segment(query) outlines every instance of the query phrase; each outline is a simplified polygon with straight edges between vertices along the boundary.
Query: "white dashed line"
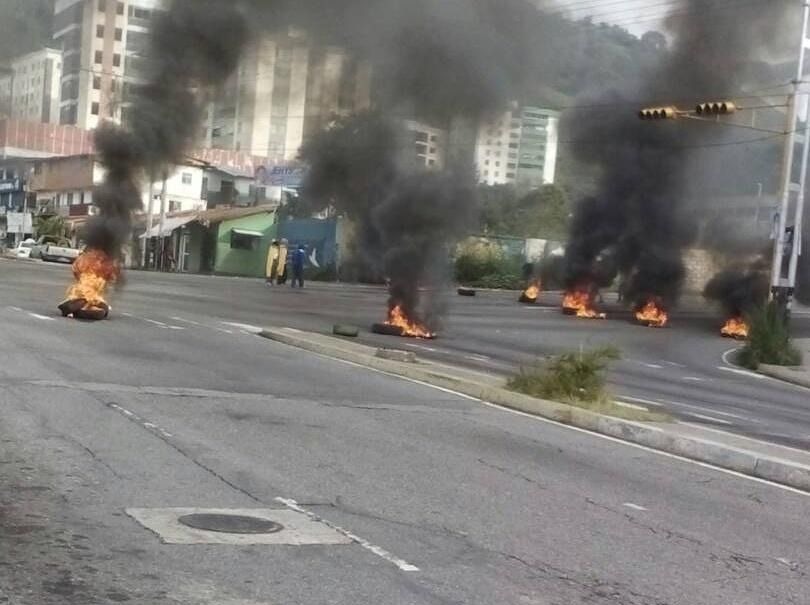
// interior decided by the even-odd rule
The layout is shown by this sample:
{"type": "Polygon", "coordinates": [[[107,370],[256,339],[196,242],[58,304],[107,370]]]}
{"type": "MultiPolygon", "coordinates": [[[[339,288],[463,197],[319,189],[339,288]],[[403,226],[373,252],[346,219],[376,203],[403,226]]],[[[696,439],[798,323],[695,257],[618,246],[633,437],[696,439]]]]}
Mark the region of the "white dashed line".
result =
{"type": "Polygon", "coordinates": [[[395,565],[402,571],[413,572],[419,571],[418,567],[413,565],[394,555],[381,547],[375,545],[347,530],[339,526],[334,524],[314,513],[300,506],[295,500],[277,497],[274,500],[284,505],[291,510],[305,515],[315,521],[323,524],[342,534],[363,548],[371,552],[389,562],[395,565]]]}
{"type": "Polygon", "coordinates": [[[702,412],[709,412],[712,414],[736,419],[754,423],[761,423],[759,421],[735,414],[716,410],[707,407],[697,406],[681,402],[665,400],[657,401],[634,397],[629,396],[625,396],[624,399],[655,406],[665,406],[670,405],[695,410],[702,412]]]}
{"type": "Polygon", "coordinates": [[[663,369],[663,366],[656,364],[642,362],[641,366],[642,365],[648,368],[655,369],[663,369]]]}
{"type": "Polygon", "coordinates": [[[221,324],[235,328],[239,329],[240,331],[245,332],[252,334],[258,334],[262,332],[263,328],[253,325],[235,322],[220,322],[221,324]]]}
{"type": "Polygon", "coordinates": [[[648,509],[640,505],[635,504],[630,502],[625,502],[627,503],[623,503],[623,506],[639,511],[647,511],[648,509]]]}
{"type": "Polygon", "coordinates": [[[15,306],[10,306],[9,309],[16,312],[23,312],[23,309],[20,308],[15,306]]]}
{"type": "Polygon", "coordinates": [[[670,361],[664,361],[661,363],[663,363],[670,366],[679,368],[683,369],[687,368],[687,366],[683,364],[670,361]]]}
{"type": "Polygon", "coordinates": [[[147,430],[164,438],[172,438],[173,435],[155,424],[145,420],[136,414],[114,403],[109,403],[108,406],[118,412],[123,414],[129,419],[139,424],[147,430]]]}
{"type": "Polygon", "coordinates": [[[703,378],[692,376],[685,376],[681,379],[685,381],[696,382],[703,382],[706,380],[703,378]]]}
{"type": "Polygon", "coordinates": [[[204,325],[198,322],[180,317],[171,317],[172,320],[181,322],[196,326],[201,326],[204,325]]]}
{"type": "Polygon", "coordinates": [[[692,412],[686,413],[691,417],[698,418],[704,420],[730,426],[734,424],[728,421],[719,419],[714,417],[702,414],[692,412]]]}
{"type": "Polygon", "coordinates": [[[34,313],[29,312],[28,315],[32,317],[40,320],[49,321],[55,321],[55,318],[34,313]]]}

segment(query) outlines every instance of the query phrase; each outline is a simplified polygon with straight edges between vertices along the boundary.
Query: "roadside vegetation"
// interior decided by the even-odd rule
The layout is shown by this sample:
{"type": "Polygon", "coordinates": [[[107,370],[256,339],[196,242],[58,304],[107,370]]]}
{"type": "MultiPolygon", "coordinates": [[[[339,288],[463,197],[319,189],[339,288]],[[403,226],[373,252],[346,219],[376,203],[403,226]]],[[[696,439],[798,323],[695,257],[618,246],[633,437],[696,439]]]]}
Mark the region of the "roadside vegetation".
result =
{"type": "Polygon", "coordinates": [[[458,283],[466,286],[482,288],[505,289],[521,289],[525,287],[521,275],[521,261],[517,258],[509,258],[499,246],[479,240],[471,239],[460,245],[458,249],[455,261],[455,276],[458,283]]]}
{"type": "Polygon", "coordinates": [[[748,314],[746,319],[749,327],[749,335],[747,343],[737,356],[739,364],[755,371],[762,364],[785,366],[796,366],[802,364],[802,356],[800,351],[792,344],[788,329],[784,322],[777,305],[772,302],[748,314]]]}
{"type": "Polygon", "coordinates": [[[668,421],[670,417],[638,408],[616,404],[607,389],[605,372],[611,362],[620,358],[620,351],[614,347],[605,347],[597,349],[562,354],[523,368],[507,382],[507,389],[527,395],[568,404],[595,412],[625,419],[645,421],[668,421]]]}

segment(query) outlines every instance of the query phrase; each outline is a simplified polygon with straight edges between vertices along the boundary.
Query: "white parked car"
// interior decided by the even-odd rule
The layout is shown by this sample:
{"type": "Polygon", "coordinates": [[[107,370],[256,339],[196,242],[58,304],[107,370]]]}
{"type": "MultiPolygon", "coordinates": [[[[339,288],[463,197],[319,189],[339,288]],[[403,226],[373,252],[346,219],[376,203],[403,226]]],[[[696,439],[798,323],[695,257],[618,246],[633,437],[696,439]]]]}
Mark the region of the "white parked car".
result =
{"type": "Polygon", "coordinates": [[[30,259],[32,250],[36,242],[32,239],[28,239],[19,243],[11,252],[11,257],[19,259],[30,259]]]}

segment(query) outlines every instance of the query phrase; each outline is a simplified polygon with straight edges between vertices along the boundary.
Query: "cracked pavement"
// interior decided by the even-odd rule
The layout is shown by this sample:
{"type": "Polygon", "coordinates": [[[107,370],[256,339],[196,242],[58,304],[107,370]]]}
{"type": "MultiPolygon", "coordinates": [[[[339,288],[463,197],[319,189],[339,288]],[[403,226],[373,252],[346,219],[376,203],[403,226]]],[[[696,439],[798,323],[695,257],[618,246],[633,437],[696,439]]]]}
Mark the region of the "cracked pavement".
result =
{"type": "MultiPolygon", "coordinates": [[[[19,605],[86,605],[102,603],[221,605],[299,604],[528,605],[715,605],[806,604],[808,591],[810,497],[495,408],[455,395],[295,350],[236,330],[231,334],[213,329],[228,311],[216,303],[192,316],[201,327],[169,332],[141,321],[184,313],[157,295],[149,310],[121,303],[110,321],[92,324],[3,312],[0,400],[0,603],[19,605]],[[125,508],[208,507],[279,508],[279,498],[296,500],[304,509],[420,569],[406,572],[358,542],[339,546],[168,546],[125,514],[125,508]]],[[[7,285],[0,293],[0,310],[13,305],[48,313],[63,284],[7,285]]]]}

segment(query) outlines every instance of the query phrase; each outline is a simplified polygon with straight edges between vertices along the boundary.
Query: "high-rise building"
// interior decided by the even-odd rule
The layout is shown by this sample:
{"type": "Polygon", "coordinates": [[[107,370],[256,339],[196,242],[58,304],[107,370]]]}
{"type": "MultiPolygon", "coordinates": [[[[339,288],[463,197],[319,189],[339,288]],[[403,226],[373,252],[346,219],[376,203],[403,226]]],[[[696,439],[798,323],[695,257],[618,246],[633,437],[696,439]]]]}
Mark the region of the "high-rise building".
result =
{"type": "Polygon", "coordinates": [[[415,120],[406,120],[405,127],[413,136],[412,142],[414,147],[416,161],[418,165],[422,165],[430,169],[442,170],[445,166],[448,140],[448,131],[436,128],[415,120]]]}
{"type": "Polygon", "coordinates": [[[59,115],[58,109],[59,105],[60,76],[62,64],[62,52],[47,47],[12,60],[0,76],[0,114],[16,120],[49,123],[58,123],[59,115]]]}
{"type": "Polygon", "coordinates": [[[273,163],[295,160],[304,141],[327,125],[336,116],[344,115],[369,107],[371,94],[371,68],[367,62],[357,60],[343,49],[316,45],[302,32],[290,31],[286,33],[266,36],[253,43],[244,55],[238,70],[227,84],[219,99],[211,104],[205,134],[207,145],[214,148],[231,149],[266,157],[273,163]]]}
{"type": "Polygon", "coordinates": [[[522,189],[535,189],[554,182],[557,162],[559,112],[535,107],[524,107],[514,109],[487,123],[480,125],[475,146],[475,162],[479,181],[489,185],[512,184],[522,189]]]}
{"type": "Polygon", "coordinates": [[[105,119],[121,121],[126,82],[137,77],[141,67],[141,52],[145,47],[149,24],[153,11],[159,8],[160,0],[55,0],[53,43],[63,51],[63,66],[61,80],[59,120],[61,124],[70,124],[92,129],[105,119]]]}

